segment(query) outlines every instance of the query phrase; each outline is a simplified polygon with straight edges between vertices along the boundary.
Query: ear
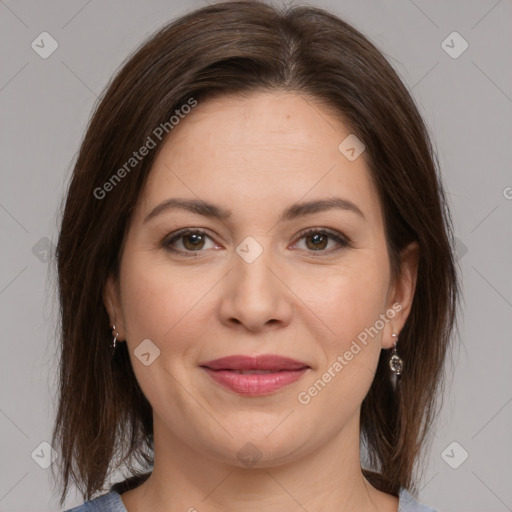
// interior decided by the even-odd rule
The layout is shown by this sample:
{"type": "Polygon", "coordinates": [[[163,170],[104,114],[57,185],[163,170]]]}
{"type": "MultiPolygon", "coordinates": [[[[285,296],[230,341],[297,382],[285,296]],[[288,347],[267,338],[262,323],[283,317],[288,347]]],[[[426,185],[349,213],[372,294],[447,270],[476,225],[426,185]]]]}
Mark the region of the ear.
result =
{"type": "Polygon", "coordinates": [[[400,273],[396,278],[390,289],[388,305],[388,311],[394,311],[395,315],[386,326],[382,341],[382,347],[387,349],[393,347],[395,339],[390,335],[393,333],[399,334],[403,327],[408,317],[412,306],[417,280],[417,271],[420,254],[420,248],[418,243],[414,240],[400,252],[400,273]]]}
{"type": "Polygon", "coordinates": [[[122,311],[119,288],[118,283],[112,274],[109,274],[105,283],[102,294],[103,298],[103,302],[108,313],[111,327],[115,325],[116,330],[119,334],[118,341],[122,341],[126,338],[125,333],[124,317],[122,311]]]}

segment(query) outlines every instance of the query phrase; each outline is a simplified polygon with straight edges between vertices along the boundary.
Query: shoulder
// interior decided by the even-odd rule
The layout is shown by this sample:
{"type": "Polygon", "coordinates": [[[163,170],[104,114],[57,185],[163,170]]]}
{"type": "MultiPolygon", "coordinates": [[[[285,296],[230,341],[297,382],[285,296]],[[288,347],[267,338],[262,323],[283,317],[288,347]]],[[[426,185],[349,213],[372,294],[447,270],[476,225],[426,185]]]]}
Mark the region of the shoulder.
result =
{"type": "Polygon", "coordinates": [[[110,492],[106,493],[86,502],[79,506],[69,509],[63,512],[127,512],[126,508],[121,498],[121,494],[138,486],[146,480],[151,475],[151,471],[144,473],[138,473],[120,482],[116,483],[110,487],[110,492]]]}
{"type": "MultiPolygon", "coordinates": [[[[63,512],[127,512],[119,493],[112,489],[111,491],[86,502],[81,505],[63,512]]],[[[399,492],[399,507],[398,512],[440,512],[435,509],[419,502],[404,488],[399,492]]]]}
{"type": "Polygon", "coordinates": [[[432,507],[426,505],[419,502],[404,488],[401,488],[399,495],[399,507],[398,512],[440,512],[432,507]]]}
{"type": "Polygon", "coordinates": [[[63,512],[127,512],[125,507],[118,492],[111,490],[111,491],[86,502],[81,505],[65,511],[63,512]]]}

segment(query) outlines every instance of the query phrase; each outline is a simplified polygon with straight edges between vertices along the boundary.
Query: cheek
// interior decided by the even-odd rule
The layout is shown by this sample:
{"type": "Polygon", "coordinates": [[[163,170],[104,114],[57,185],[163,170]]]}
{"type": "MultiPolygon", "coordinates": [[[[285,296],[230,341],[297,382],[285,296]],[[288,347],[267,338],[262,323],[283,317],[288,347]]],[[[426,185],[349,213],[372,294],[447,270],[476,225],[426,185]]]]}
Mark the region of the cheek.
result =
{"type": "Polygon", "coordinates": [[[155,261],[154,255],[149,251],[141,251],[127,250],[121,267],[122,297],[122,303],[127,335],[127,339],[133,347],[147,337],[159,345],[166,332],[172,331],[173,327],[185,313],[191,292],[183,293],[183,284],[176,273],[171,272],[170,267],[155,261]]]}
{"type": "Polygon", "coordinates": [[[219,278],[215,279],[214,273],[199,273],[192,268],[175,268],[164,258],[157,258],[148,251],[135,252],[123,262],[122,275],[122,299],[127,337],[132,350],[144,339],[149,338],[162,350],[177,352],[182,349],[181,345],[190,346],[190,336],[197,336],[198,330],[205,325],[203,316],[207,316],[205,309],[206,297],[219,278]]]}
{"type": "MultiPolygon", "coordinates": [[[[170,374],[181,382],[186,382],[188,367],[185,363],[194,360],[198,347],[190,342],[192,336],[197,336],[197,328],[204,324],[194,316],[200,309],[200,300],[212,285],[202,282],[191,282],[186,273],[173,271],[169,263],[150,261],[149,251],[135,252],[123,262],[122,275],[122,302],[126,328],[126,338],[133,369],[140,386],[154,408],[163,400],[179,400],[179,387],[169,386],[170,374]],[[138,361],[137,348],[147,338],[159,349],[158,356],[147,366],[138,361]]],[[[156,353],[149,344],[148,349],[152,356],[156,353]]]]}
{"type": "Polygon", "coordinates": [[[308,276],[308,287],[303,287],[300,292],[304,298],[307,290],[316,290],[314,294],[310,293],[306,303],[313,312],[310,316],[319,326],[317,333],[317,342],[323,353],[323,358],[314,375],[307,381],[301,389],[302,394],[296,398],[304,407],[305,421],[311,423],[311,429],[315,426],[315,418],[322,415],[325,410],[329,410],[334,421],[325,426],[327,436],[328,430],[344,423],[357,409],[366,395],[373,381],[381,350],[382,329],[375,330],[375,325],[385,311],[388,283],[388,276],[385,265],[378,265],[379,260],[369,253],[359,254],[351,263],[335,271],[331,268],[325,274],[325,280],[320,275],[308,276]]]}
{"type": "Polygon", "coordinates": [[[171,309],[168,304],[176,304],[175,289],[166,285],[165,280],[156,280],[152,274],[137,272],[134,268],[129,268],[124,281],[123,296],[123,308],[125,316],[127,339],[133,344],[137,343],[146,338],[158,340],[164,332],[172,327],[173,317],[168,315],[171,309]]]}
{"type": "Polygon", "coordinates": [[[385,308],[388,286],[388,275],[383,265],[378,265],[374,255],[369,252],[365,253],[358,252],[341,264],[336,266],[320,267],[308,272],[295,276],[292,288],[299,299],[304,311],[318,326],[325,336],[325,340],[333,343],[335,348],[342,348],[344,344],[348,343],[367,327],[373,325],[385,308]]]}

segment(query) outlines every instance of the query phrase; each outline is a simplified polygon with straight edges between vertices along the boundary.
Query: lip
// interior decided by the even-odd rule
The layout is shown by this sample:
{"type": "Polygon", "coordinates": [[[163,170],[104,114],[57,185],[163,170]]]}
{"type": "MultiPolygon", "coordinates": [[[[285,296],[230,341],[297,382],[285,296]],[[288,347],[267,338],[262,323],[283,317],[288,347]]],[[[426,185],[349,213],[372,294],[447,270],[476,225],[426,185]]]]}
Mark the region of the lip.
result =
{"type": "Polygon", "coordinates": [[[306,363],[282,356],[270,354],[266,355],[251,356],[239,355],[228,356],[202,363],[199,365],[214,370],[298,370],[309,366],[306,363]]]}
{"type": "Polygon", "coordinates": [[[286,357],[269,354],[271,355],[249,356],[239,355],[224,357],[199,364],[216,382],[239,394],[253,396],[270,394],[298,380],[310,367],[305,363],[286,357]],[[262,373],[241,374],[241,371],[253,371],[262,373]]]}

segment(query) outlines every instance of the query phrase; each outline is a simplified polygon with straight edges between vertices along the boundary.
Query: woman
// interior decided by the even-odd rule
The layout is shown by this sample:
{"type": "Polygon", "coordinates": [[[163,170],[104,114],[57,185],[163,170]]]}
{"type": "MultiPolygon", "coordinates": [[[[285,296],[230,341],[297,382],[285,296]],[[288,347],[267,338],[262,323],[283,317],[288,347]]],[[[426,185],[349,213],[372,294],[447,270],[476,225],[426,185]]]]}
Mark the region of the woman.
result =
{"type": "Polygon", "coordinates": [[[57,253],[62,322],[62,350],[59,404],[52,445],[60,447],[61,506],[72,480],[88,502],[73,511],[108,510],[132,512],[182,510],[432,511],[417,501],[416,464],[427,443],[455,321],[459,286],[454,260],[451,220],[428,132],[409,93],[384,57],[362,34],[332,14],[317,8],[297,6],[281,12],[263,2],[222,2],[191,12],[161,29],[136,51],[109,85],[90,122],[68,189],[57,253]],[[132,475],[99,496],[111,472],[126,466],[132,475]]]}

